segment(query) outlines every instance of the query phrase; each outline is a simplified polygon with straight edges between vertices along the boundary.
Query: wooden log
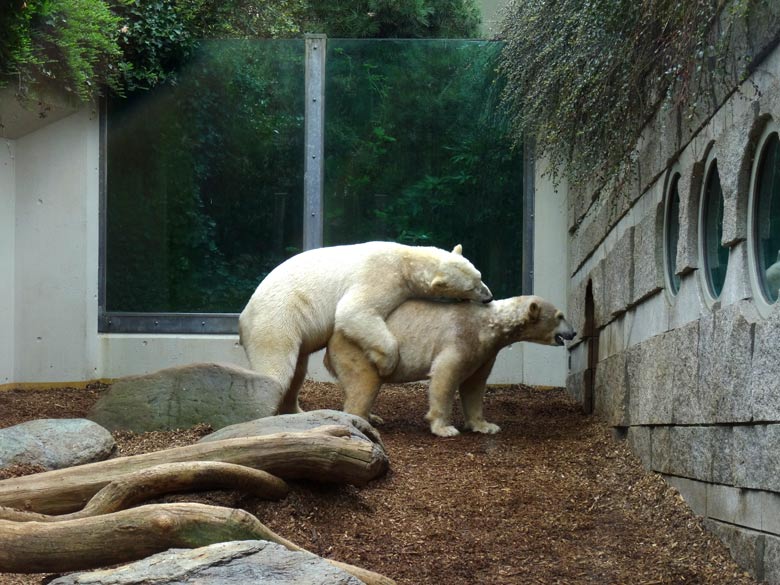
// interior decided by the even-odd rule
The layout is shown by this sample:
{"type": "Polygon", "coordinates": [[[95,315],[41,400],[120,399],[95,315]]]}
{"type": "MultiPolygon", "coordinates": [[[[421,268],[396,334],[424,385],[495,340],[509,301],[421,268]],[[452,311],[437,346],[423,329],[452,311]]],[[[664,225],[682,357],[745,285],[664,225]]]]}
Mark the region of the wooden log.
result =
{"type": "MultiPolygon", "coordinates": [[[[195,548],[221,542],[240,540],[265,540],[275,542],[291,550],[312,554],[270,530],[255,517],[246,511],[192,503],[180,504],[153,504],[104,515],[59,522],[16,522],[0,519],[0,572],[20,573],[77,571],[134,561],[171,548],[195,548]]],[[[324,559],[354,575],[369,585],[394,585],[391,579],[364,569],[324,559]]]]}
{"type": "Polygon", "coordinates": [[[348,428],[341,426],[329,426],[304,432],[286,433],[201,443],[151,453],[120,458],[0,481],[0,506],[8,507],[48,514],[60,514],[81,510],[92,496],[109,483],[126,474],[165,463],[203,461],[221,461],[259,469],[286,479],[305,479],[322,482],[363,484],[385,473],[388,466],[387,456],[378,444],[351,437],[348,428]]]}
{"type": "Polygon", "coordinates": [[[0,519],[12,520],[18,522],[56,522],[106,514],[122,510],[166,494],[186,491],[224,489],[241,491],[265,499],[280,499],[288,493],[288,486],[284,481],[264,471],[224,462],[202,462],[198,461],[163,464],[127,474],[108,484],[92,497],[83,509],[69,514],[51,515],[0,507],[0,519]]]}

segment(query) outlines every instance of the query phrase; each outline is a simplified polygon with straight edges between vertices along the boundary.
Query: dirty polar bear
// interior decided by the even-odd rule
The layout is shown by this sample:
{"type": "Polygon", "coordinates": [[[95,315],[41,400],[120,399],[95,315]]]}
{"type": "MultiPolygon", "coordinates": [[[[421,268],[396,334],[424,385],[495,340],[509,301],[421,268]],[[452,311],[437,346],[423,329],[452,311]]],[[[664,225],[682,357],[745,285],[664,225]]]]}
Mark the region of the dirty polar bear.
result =
{"type": "Polygon", "coordinates": [[[239,333],[252,369],[278,381],[286,392],[279,409],[280,413],[299,412],[298,392],[306,374],[309,354],[325,347],[334,330],[355,342],[383,375],[391,373],[398,361],[398,344],[383,320],[405,300],[415,297],[441,297],[488,302],[492,300],[492,294],[473,265],[463,257],[460,244],[451,252],[432,247],[409,246],[390,242],[369,242],[360,244],[321,248],[307,251],[290,258],[271,271],[257,288],[239,318],[239,333]]]}
{"type": "Polygon", "coordinates": [[[548,301],[537,296],[518,296],[482,305],[471,303],[439,303],[422,300],[408,300],[387,318],[386,324],[400,346],[398,366],[390,374],[381,374],[354,344],[337,331],[329,342],[324,362],[327,368],[342,384],[345,394],[344,411],[368,419],[382,382],[404,383],[429,378],[429,408],[426,418],[433,434],[445,437],[458,435],[458,430],[450,423],[454,397],[459,390],[467,430],[491,434],[500,431],[498,426],[483,419],[483,402],[487,380],[500,350],[513,343],[523,341],[546,345],[560,346],[577,335],[561,311],[548,301]]]}

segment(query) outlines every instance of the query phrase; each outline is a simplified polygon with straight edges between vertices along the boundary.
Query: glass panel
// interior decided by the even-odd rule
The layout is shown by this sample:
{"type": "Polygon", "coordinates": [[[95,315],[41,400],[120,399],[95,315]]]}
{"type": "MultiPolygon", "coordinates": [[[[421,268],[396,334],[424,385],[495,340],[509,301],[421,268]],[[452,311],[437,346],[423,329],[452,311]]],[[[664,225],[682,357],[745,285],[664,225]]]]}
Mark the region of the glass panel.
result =
{"type": "Polygon", "coordinates": [[[186,67],[179,72],[175,83],[110,101],[108,115],[107,174],[107,233],[106,308],[110,311],[157,312],[240,312],[259,281],[279,262],[301,250],[302,234],[304,71],[302,40],[278,41],[224,41],[203,43],[186,67]]]}
{"type": "Polygon", "coordinates": [[[716,162],[713,163],[707,179],[703,215],[704,253],[705,267],[708,287],[712,296],[716,298],[720,295],[725,281],[730,249],[721,245],[723,230],[723,196],[716,162]]]}
{"type": "Polygon", "coordinates": [[[676,273],[676,262],[680,228],[679,215],[680,206],[679,185],[680,174],[676,174],[673,178],[671,187],[668,195],[669,199],[668,203],[666,223],[667,252],[666,265],[672,294],[676,295],[679,290],[681,280],[680,276],[676,273]]]}
{"type": "Polygon", "coordinates": [[[522,243],[522,158],[520,149],[512,150],[506,118],[495,107],[502,84],[496,78],[496,60],[502,44],[488,41],[440,40],[332,40],[328,42],[326,93],[325,245],[332,245],[382,239],[449,249],[462,242],[465,255],[478,267],[497,298],[520,294],[522,243]]]}
{"type": "Polygon", "coordinates": [[[771,303],[778,301],[778,289],[780,289],[780,141],[776,132],[767,140],[759,172],[759,181],[755,212],[755,239],[759,277],[765,298],[771,303]]]}

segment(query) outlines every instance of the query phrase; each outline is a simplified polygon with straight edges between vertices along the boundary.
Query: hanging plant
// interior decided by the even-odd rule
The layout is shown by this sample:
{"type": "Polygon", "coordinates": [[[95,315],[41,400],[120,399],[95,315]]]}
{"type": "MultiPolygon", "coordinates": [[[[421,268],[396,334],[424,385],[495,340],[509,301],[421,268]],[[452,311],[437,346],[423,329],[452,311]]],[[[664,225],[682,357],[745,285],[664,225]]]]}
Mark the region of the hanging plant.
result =
{"type": "Polygon", "coordinates": [[[775,0],[562,0],[558,1],[528,0],[513,3],[507,10],[501,33],[506,42],[500,67],[508,82],[501,100],[509,113],[516,141],[527,135],[535,138],[537,155],[548,158],[555,182],[565,176],[573,186],[604,182],[606,178],[630,170],[633,150],[645,124],[662,108],[679,108],[689,122],[716,105],[717,96],[738,85],[746,76],[754,56],[748,48],[736,48],[738,31],[750,31],[757,21],[777,35],[780,11],[775,0]]]}

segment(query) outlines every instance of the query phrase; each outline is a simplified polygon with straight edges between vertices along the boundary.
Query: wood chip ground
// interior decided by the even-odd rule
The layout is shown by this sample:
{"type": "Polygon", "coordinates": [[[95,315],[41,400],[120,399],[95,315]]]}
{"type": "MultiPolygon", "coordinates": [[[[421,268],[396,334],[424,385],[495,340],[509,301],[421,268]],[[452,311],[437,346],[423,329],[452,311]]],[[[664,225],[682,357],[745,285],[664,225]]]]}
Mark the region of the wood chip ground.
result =
{"type": "MultiPolygon", "coordinates": [[[[516,385],[490,388],[486,400],[486,418],[502,427],[500,434],[489,436],[467,433],[447,440],[431,435],[423,418],[426,408],[426,386],[416,384],[383,387],[375,410],[386,422],[379,428],[392,463],[389,475],[362,487],[297,483],[284,501],[266,503],[238,493],[213,492],[168,497],[164,501],[196,501],[247,509],[278,533],[319,554],[375,570],[396,579],[400,585],[463,585],[484,584],[747,585],[756,583],[734,564],[724,546],[705,530],[680,497],[657,476],[646,472],[623,444],[613,439],[610,429],[592,417],[582,415],[561,389],[545,390],[516,385]]],[[[106,387],[98,384],[85,389],[9,390],[0,392],[0,428],[39,417],[82,417],[106,387]]],[[[129,455],[191,443],[211,430],[203,426],[167,433],[116,433],[121,455],[129,455]]],[[[334,384],[306,382],[301,403],[307,409],[340,407],[341,392],[334,384]]],[[[47,575],[0,574],[0,585],[46,583],[47,575]]],[[[0,479],[37,471],[33,468],[0,469],[0,479]]]]}

